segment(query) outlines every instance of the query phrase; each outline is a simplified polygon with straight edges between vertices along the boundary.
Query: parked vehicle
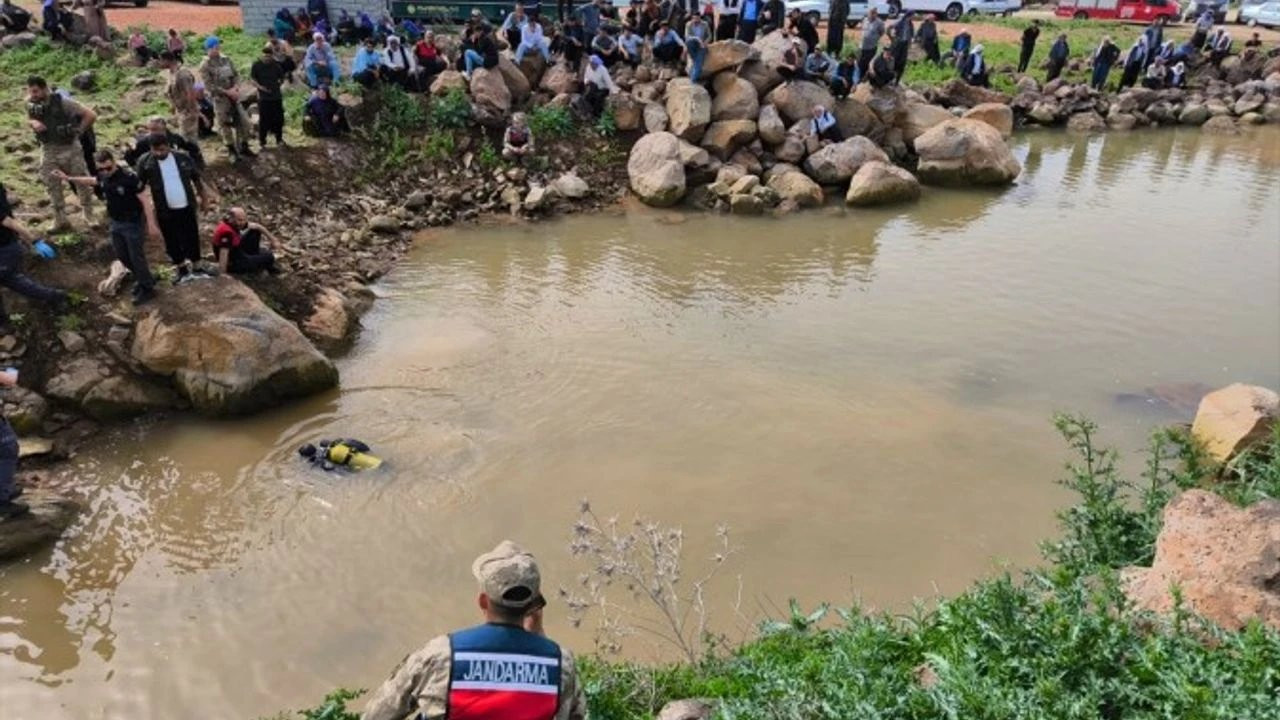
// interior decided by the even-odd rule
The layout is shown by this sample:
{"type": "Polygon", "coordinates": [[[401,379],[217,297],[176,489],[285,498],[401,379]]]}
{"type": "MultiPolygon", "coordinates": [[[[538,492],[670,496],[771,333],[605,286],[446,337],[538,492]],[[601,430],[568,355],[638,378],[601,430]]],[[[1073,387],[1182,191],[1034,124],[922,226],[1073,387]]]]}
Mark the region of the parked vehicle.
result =
{"type": "Polygon", "coordinates": [[[966,0],[967,15],[1011,16],[1022,8],[1022,0],[966,0]]]}
{"type": "Polygon", "coordinates": [[[1187,5],[1182,16],[1183,22],[1193,22],[1207,10],[1213,13],[1215,23],[1225,23],[1228,9],[1228,0],[1191,0],[1187,5]]]}
{"type": "Polygon", "coordinates": [[[1270,28],[1280,27],[1280,2],[1266,2],[1261,4],[1246,5],[1240,9],[1239,20],[1251,27],[1260,26],[1270,28]]]}
{"type": "Polygon", "coordinates": [[[1157,20],[1164,22],[1177,22],[1182,14],[1180,4],[1175,0],[1059,0],[1055,13],[1059,17],[1079,19],[1109,19],[1145,23],[1157,20]]]}
{"type": "Polygon", "coordinates": [[[465,22],[469,17],[473,9],[479,9],[488,21],[495,24],[501,23],[512,8],[512,0],[465,0],[461,2],[455,2],[451,0],[391,0],[390,11],[392,17],[399,19],[407,18],[432,24],[447,24],[457,22],[465,22]]]}

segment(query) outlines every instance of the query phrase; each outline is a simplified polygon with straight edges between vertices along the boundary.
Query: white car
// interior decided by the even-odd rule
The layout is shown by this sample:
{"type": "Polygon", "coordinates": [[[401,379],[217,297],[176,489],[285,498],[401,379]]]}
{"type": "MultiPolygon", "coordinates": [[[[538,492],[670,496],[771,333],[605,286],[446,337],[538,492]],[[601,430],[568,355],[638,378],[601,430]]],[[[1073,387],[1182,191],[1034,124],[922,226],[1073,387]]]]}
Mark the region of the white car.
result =
{"type": "Polygon", "coordinates": [[[1280,27],[1280,2],[1268,2],[1260,4],[1246,5],[1240,9],[1239,21],[1253,27],[1260,26],[1272,28],[1280,27]]]}
{"type": "MultiPolygon", "coordinates": [[[[798,9],[815,23],[826,20],[829,15],[829,7],[830,3],[825,0],[788,0],[785,6],[789,9],[798,9]]],[[[846,26],[853,27],[866,17],[870,6],[867,0],[850,0],[846,26]]],[[[894,17],[898,10],[898,4],[893,0],[876,0],[874,5],[882,17],[894,17]]]]}
{"type": "Polygon", "coordinates": [[[1022,0],[966,0],[967,14],[974,15],[1011,16],[1022,7],[1022,0]]]}

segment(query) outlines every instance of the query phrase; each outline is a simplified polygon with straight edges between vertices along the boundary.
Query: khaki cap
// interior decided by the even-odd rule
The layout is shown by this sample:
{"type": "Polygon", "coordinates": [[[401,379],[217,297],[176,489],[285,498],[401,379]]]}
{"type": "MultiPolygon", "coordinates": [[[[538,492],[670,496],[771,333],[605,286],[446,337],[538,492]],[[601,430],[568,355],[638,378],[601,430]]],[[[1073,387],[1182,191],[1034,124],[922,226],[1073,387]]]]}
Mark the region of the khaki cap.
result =
{"type": "Polygon", "coordinates": [[[472,570],[483,592],[494,603],[502,607],[514,610],[524,610],[541,601],[540,574],[535,558],[511,540],[505,540],[491,551],[479,556],[473,563],[472,570]]]}

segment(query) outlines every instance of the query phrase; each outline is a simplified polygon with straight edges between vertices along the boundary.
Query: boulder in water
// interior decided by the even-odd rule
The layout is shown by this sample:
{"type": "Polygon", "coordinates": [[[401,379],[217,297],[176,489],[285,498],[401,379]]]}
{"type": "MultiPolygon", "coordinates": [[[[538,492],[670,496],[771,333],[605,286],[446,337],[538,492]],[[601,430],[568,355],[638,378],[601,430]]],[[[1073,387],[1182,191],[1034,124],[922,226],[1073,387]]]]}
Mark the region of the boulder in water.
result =
{"type": "Polygon", "coordinates": [[[0,560],[12,560],[26,556],[57,540],[75,519],[81,508],[75,501],[40,490],[28,490],[20,500],[29,507],[29,512],[22,515],[0,519],[0,560]]]}
{"type": "Polygon", "coordinates": [[[1012,136],[1013,128],[1013,112],[1009,106],[1001,103],[984,103],[973,107],[964,113],[962,117],[982,121],[997,129],[1003,138],[1008,138],[1012,136]]]}
{"type": "Polygon", "coordinates": [[[875,206],[895,203],[915,201],[921,196],[921,187],[919,181],[908,171],[891,164],[879,161],[870,161],[862,165],[852,177],[845,201],[849,206],[875,206]]]}
{"type": "Polygon", "coordinates": [[[680,202],[686,190],[686,177],[682,160],[680,139],[670,132],[648,133],[639,139],[631,149],[627,165],[630,188],[644,203],[658,207],[668,207],[680,202]]]}
{"type": "Polygon", "coordinates": [[[922,103],[907,103],[898,126],[902,129],[904,141],[911,142],[931,128],[937,125],[950,120],[954,117],[949,111],[939,106],[922,103]]]}
{"type": "Polygon", "coordinates": [[[235,279],[223,276],[183,285],[161,296],[137,321],[131,354],[148,370],[172,377],[178,389],[197,411],[207,415],[224,416],[251,412],[333,387],[339,379],[335,367],[295,327],[264,305],[254,292],[235,279]]]}
{"type": "Polygon", "coordinates": [[[792,201],[799,207],[816,207],[822,205],[824,196],[821,186],[802,173],[793,171],[773,175],[768,180],[767,187],[773,190],[784,201],[792,201]]]}
{"type": "Polygon", "coordinates": [[[804,163],[805,172],[818,183],[825,185],[836,185],[848,181],[864,163],[871,161],[888,162],[889,158],[882,150],[867,138],[857,136],[840,142],[827,145],[810,154],[804,163]]]}
{"type": "Polygon", "coordinates": [[[918,173],[921,180],[927,183],[946,185],[1003,185],[1011,183],[1021,172],[1021,167],[996,129],[986,123],[970,119],[953,119],[930,129],[916,140],[915,148],[919,158],[918,173]]]}

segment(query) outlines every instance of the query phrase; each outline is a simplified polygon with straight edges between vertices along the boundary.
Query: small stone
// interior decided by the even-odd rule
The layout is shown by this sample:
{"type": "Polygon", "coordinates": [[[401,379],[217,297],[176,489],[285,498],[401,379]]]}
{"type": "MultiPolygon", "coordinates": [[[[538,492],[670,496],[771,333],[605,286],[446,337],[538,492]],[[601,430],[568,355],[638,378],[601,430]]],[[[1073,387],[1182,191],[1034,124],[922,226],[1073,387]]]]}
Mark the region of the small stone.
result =
{"type": "Polygon", "coordinates": [[[68,353],[75,353],[85,348],[86,342],[83,336],[78,333],[68,330],[59,331],[57,335],[60,342],[68,353]]]}
{"type": "Polygon", "coordinates": [[[389,234],[393,234],[398,232],[400,228],[400,221],[391,215],[380,214],[372,217],[369,222],[368,226],[370,230],[378,233],[389,234]]]}

